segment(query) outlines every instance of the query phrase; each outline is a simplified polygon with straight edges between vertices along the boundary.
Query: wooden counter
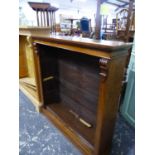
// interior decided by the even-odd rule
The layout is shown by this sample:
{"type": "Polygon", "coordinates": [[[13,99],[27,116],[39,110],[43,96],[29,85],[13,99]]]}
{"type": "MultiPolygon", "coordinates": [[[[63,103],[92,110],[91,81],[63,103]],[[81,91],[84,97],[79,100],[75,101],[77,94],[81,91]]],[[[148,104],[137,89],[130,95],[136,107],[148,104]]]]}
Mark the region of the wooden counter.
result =
{"type": "Polygon", "coordinates": [[[41,112],[44,114],[81,150],[84,155],[109,155],[111,144],[117,111],[118,111],[119,99],[122,83],[126,58],[131,44],[127,43],[112,41],[99,41],[90,39],[73,37],[47,36],[32,36],[31,40],[33,45],[34,72],[35,72],[36,87],[38,98],[37,98],[41,112]]]}

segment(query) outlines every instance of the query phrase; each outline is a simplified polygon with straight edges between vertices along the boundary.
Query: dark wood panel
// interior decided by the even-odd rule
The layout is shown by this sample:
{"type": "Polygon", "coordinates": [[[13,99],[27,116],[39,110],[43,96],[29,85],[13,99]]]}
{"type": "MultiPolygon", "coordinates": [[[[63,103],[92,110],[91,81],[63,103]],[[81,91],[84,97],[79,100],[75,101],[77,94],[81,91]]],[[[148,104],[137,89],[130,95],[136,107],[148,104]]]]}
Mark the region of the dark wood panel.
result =
{"type": "Polygon", "coordinates": [[[66,61],[59,60],[59,71],[60,77],[61,79],[66,80],[71,83],[78,87],[86,90],[93,94],[97,95],[97,92],[95,91],[98,91],[99,72],[98,71],[94,71],[93,67],[81,67],[81,65],[73,63],[68,62],[68,60],[66,61]]]}
{"type": "Polygon", "coordinates": [[[98,100],[99,80],[99,75],[98,58],[90,57],[92,56],[83,55],[79,54],[69,53],[65,50],[64,53],[59,53],[59,82],[61,101],[64,103],[69,104],[69,105],[76,113],[80,115],[86,120],[91,123],[95,125],[96,123],[96,112],[98,100]]]}
{"type": "Polygon", "coordinates": [[[41,68],[42,78],[45,78],[49,76],[57,76],[58,78],[58,58],[57,58],[58,56],[56,51],[58,51],[54,48],[50,48],[46,46],[39,46],[40,50],[39,54],[40,56],[40,62],[41,68]]]}
{"type": "Polygon", "coordinates": [[[61,86],[60,89],[61,94],[63,94],[69,97],[73,100],[76,101],[77,104],[82,106],[86,108],[92,112],[92,113],[96,113],[97,103],[98,99],[97,96],[94,96],[90,94],[85,91],[79,91],[81,90],[75,87],[73,86],[75,85],[65,85],[68,87],[61,86]]]}
{"type": "Polygon", "coordinates": [[[87,108],[83,106],[68,96],[64,94],[61,94],[61,102],[62,102],[76,113],[79,115],[86,121],[94,126],[96,126],[96,113],[92,112],[87,108]]]}
{"type": "Polygon", "coordinates": [[[41,75],[43,91],[44,104],[48,104],[54,102],[58,102],[60,101],[59,86],[59,81],[58,76],[59,78],[58,65],[58,61],[56,49],[47,47],[48,46],[39,46],[39,53],[40,61],[41,71],[41,75]]]}
{"type": "Polygon", "coordinates": [[[92,145],[94,145],[94,139],[95,127],[89,128],[84,125],[76,118],[68,111],[70,111],[70,107],[66,106],[66,104],[60,103],[59,104],[55,104],[49,105],[47,107],[48,110],[54,113],[64,121],[70,129],[75,131],[81,138],[81,140],[83,136],[85,140],[92,145]]]}

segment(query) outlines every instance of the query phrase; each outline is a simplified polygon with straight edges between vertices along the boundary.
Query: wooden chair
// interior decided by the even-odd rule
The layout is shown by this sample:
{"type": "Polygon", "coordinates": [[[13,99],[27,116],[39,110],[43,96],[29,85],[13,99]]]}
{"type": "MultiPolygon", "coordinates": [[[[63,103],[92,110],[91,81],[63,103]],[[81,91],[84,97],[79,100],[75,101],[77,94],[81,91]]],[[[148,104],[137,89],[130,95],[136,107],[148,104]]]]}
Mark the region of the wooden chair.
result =
{"type": "Polygon", "coordinates": [[[127,42],[129,42],[131,37],[132,39],[134,35],[135,24],[134,19],[135,21],[135,10],[133,8],[133,2],[130,2],[129,7],[128,9],[124,8],[117,13],[116,16],[116,27],[117,39],[120,40],[127,42]]]}
{"type": "Polygon", "coordinates": [[[82,37],[90,37],[91,31],[91,19],[86,18],[82,18],[81,20],[80,18],[80,28],[82,35],[82,37]]]}
{"type": "MultiPolygon", "coordinates": [[[[129,4],[129,8],[127,9],[125,8],[121,10],[121,11],[117,13],[116,18],[116,23],[117,27],[116,25],[117,35],[117,40],[120,40],[126,42],[133,42],[134,34],[135,30],[134,32],[134,19],[135,11],[133,5],[133,1],[130,1],[129,4]],[[118,19],[119,14],[121,17],[119,23],[118,21],[119,17],[118,19]]],[[[127,71],[131,55],[131,49],[129,49],[128,52],[128,56],[126,61],[124,75],[124,79],[122,85],[122,90],[120,100],[123,101],[124,97],[124,93],[126,88],[127,82],[127,71]]]]}

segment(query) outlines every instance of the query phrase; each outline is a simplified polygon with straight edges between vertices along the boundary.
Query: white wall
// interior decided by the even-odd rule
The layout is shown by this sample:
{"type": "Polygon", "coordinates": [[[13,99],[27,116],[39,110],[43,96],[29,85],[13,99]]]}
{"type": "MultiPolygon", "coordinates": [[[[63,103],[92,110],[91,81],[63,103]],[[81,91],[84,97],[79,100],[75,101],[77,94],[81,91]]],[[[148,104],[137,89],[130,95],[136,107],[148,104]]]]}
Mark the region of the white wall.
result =
{"type": "MultiPolygon", "coordinates": [[[[20,17],[20,25],[24,25],[37,26],[36,20],[36,16],[35,11],[33,11],[27,2],[29,1],[38,2],[46,2],[51,3],[52,6],[56,6],[60,9],[56,12],[56,23],[59,23],[60,21],[60,17],[59,19],[60,14],[68,15],[73,17],[76,18],[81,18],[84,16],[91,19],[92,26],[95,26],[95,17],[97,4],[97,0],[73,0],[72,4],[70,1],[71,0],[20,0],[19,3],[20,7],[22,8],[20,12],[19,19],[20,17]],[[23,17],[25,14],[25,18],[23,17]]],[[[115,16],[113,12],[115,8],[111,5],[107,5],[109,6],[110,14],[108,17],[108,22],[111,22],[112,18],[116,17],[115,16]]]]}
{"type": "MultiPolygon", "coordinates": [[[[60,22],[59,18],[60,14],[68,15],[73,17],[76,18],[83,18],[81,17],[85,16],[92,19],[93,24],[94,22],[94,15],[96,12],[96,0],[86,0],[86,2],[77,2],[76,0],[71,3],[70,0],[30,0],[28,1],[39,2],[50,2],[52,6],[56,6],[60,9],[56,12],[56,22],[58,23],[60,22]],[[92,2],[89,2],[90,1],[92,2]]],[[[33,26],[37,25],[36,20],[36,16],[35,11],[33,11],[27,2],[27,0],[20,0],[19,4],[22,9],[21,9],[20,13],[19,18],[21,18],[20,20],[20,24],[23,25],[28,25],[33,26]],[[22,17],[25,15],[25,18],[22,17]]]]}

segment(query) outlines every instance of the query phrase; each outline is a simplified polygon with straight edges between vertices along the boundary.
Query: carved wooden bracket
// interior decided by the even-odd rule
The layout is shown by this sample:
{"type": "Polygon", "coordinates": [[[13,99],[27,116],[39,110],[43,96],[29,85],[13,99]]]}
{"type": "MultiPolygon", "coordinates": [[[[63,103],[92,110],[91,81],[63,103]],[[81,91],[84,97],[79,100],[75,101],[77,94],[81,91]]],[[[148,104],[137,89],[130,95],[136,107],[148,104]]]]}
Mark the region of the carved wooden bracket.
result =
{"type": "Polygon", "coordinates": [[[99,73],[101,77],[101,78],[104,82],[107,78],[108,74],[108,64],[109,60],[104,58],[101,58],[99,61],[100,69],[100,73],[99,73]]]}

